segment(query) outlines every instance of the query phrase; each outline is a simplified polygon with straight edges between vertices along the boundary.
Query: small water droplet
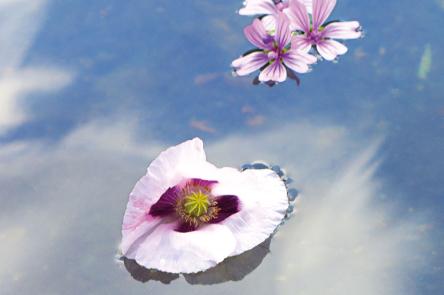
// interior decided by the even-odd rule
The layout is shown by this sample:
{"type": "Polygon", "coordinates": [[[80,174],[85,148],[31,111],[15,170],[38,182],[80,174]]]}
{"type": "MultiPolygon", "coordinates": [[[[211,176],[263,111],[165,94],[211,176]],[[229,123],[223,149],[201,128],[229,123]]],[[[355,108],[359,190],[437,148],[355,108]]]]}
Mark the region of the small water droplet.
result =
{"type": "Polygon", "coordinates": [[[247,170],[248,169],[252,169],[252,165],[248,163],[247,164],[243,164],[241,167],[241,171],[247,170]]]}
{"type": "Polygon", "coordinates": [[[289,189],[287,193],[288,197],[288,198],[290,201],[294,201],[298,195],[299,194],[298,190],[297,190],[293,188],[289,189]]]}
{"type": "Polygon", "coordinates": [[[255,169],[270,169],[270,165],[264,162],[255,162],[253,163],[252,164],[252,168],[255,169]]]}

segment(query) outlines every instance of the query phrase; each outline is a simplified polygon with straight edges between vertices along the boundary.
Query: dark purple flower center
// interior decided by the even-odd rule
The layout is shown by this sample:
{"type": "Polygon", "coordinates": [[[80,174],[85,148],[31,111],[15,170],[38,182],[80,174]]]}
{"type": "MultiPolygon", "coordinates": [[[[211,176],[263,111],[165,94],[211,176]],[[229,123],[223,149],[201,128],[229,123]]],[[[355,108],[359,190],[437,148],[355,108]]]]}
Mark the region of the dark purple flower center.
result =
{"type": "Polygon", "coordinates": [[[317,31],[311,31],[313,32],[309,32],[307,35],[308,40],[313,44],[316,44],[320,42],[322,38],[322,35],[317,31]]]}
{"type": "Polygon", "coordinates": [[[282,61],[288,53],[288,49],[284,47],[282,49],[276,41],[274,41],[273,46],[273,50],[270,51],[266,51],[268,58],[269,62],[272,63],[277,60],[282,61]]]}
{"type": "Polygon", "coordinates": [[[217,181],[213,181],[198,179],[189,179],[182,183],[168,189],[150,209],[149,214],[154,217],[174,217],[178,223],[176,231],[183,232],[193,231],[206,224],[211,223],[217,223],[222,221],[239,211],[239,200],[237,196],[232,195],[214,196],[212,192],[213,186],[217,184],[217,181]]]}

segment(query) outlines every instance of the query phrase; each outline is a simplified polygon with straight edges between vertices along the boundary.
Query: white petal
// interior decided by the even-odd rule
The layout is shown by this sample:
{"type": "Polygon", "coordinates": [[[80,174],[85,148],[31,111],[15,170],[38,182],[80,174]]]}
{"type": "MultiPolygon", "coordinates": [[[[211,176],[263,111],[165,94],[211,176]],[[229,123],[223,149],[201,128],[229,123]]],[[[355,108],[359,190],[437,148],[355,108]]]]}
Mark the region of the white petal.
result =
{"type": "Polygon", "coordinates": [[[272,15],[268,15],[264,17],[261,20],[267,32],[274,32],[276,29],[276,18],[272,15]]]}
{"type": "Polygon", "coordinates": [[[177,184],[185,178],[203,178],[208,169],[216,168],[206,161],[206,156],[203,147],[203,142],[198,138],[194,138],[194,139],[186,141],[176,146],[168,148],[168,149],[160,154],[150,165],[147,170],[147,176],[156,181],[162,188],[162,193],[168,188],[177,184]]]}
{"type": "Polygon", "coordinates": [[[297,35],[292,37],[291,45],[292,49],[294,49],[301,52],[308,53],[310,50],[312,46],[310,42],[307,39],[305,35],[297,35]]]}
{"type": "Polygon", "coordinates": [[[144,220],[134,228],[130,229],[123,230],[123,236],[122,241],[120,245],[120,249],[123,255],[128,258],[133,259],[135,258],[136,252],[140,245],[145,239],[143,237],[145,236],[158,225],[161,221],[161,219],[154,219],[156,220],[144,221],[144,220]]]}
{"type": "Polygon", "coordinates": [[[338,55],[342,55],[346,53],[348,49],[347,48],[347,47],[340,43],[334,40],[324,40],[316,46],[317,49],[319,53],[325,59],[330,61],[335,59],[338,55]]]}
{"type": "Polygon", "coordinates": [[[221,171],[220,182],[214,189],[215,195],[229,195],[233,194],[239,197],[241,205],[241,210],[237,213],[229,217],[220,223],[228,227],[234,234],[236,241],[236,247],[230,256],[237,255],[242,253],[260,244],[269,237],[281,222],[285,215],[288,206],[287,191],[285,185],[276,173],[268,169],[258,170],[247,170],[240,172],[231,168],[223,168],[221,171]]]}
{"type": "Polygon", "coordinates": [[[285,65],[294,71],[298,73],[305,73],[309,71],[309,64],[313,64],[317,61],[316,57],[313,56],[307,53],[302,52],[294,49],[290,49],[284,57],[284,61],[285,65]]]}
{"type": "Polygon", "coordinates": [[[314,1],[310,0],[297,0],[302,3],[306,6],[308,13],[310,13],[311,15],[312,11],[312,2],[314,1]]]}
{"type": "Polygon", "coordinates": [[[354,39],[359,38],[363,35],[361,31],[359,31],[360,26],[359,22],[355,21],[349,21],[347,22],[333,22],[326,26],[323,32],[323,36],[334,39],[354,39]]]}
{"type": "Polygon", "coordinates": [[[236,245],[236,241],[231,231],[224,225],[214,224],[203,227],[196,231],[185,233],[175,232],[172,224],[162,224],[154,231],[145,240],[138,249],[135,258],[137,263],[149,269],[155,269],[167,272],[176,273],[193,273],[205,270],[214,266],[221,262],[234,251],[236,245]]]}
{"type": "Polygon", "coordinates": [[[239,14],[242,15],[251,15],[270,14],[274,14],[278,12],[278,10],[276,6],[272,0],[246,0],[245,3],[244,1],[245,5],[242,9],[239,10],[239,14]]]}

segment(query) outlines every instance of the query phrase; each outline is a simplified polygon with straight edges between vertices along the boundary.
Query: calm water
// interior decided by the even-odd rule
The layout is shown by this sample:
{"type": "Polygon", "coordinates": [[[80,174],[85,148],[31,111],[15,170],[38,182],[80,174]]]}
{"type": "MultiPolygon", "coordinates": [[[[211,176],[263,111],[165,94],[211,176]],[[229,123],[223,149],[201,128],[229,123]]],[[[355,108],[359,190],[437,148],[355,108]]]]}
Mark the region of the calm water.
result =
{"type": "Polygon", "coordinates": [[[444,2],[440,0],[351,1],[339,0],[333,18],[361,20],[367,33],[365,39],[347,42],[350,51],[335,64],[325,62],[316,65],[312,73],[303,76],[300,88],[289,82],[273,88],[250,85],[250,78],[232,78],[229,67],[230,61],[251,47],[242,36],[242,29],[250,20],[235,13],[241,6],[241,0],[132,1],[0,0],[0,250],[3,254],[0,270],[0,294],[365,294],[443,294],[444,282],[444,154],[444,34],[444,2]],[[270,251],[249,275],[218,284],[204,285],[179,278],[168,284],[136,281],[114,258],[120,238],[120,226],[128,194],[151,160],[164,148],[195,136],[205,139],[208,159],[220,166],[237,166],[254,159],[284,165],[303,194],[298,214],[271,240],[270,251]]]}

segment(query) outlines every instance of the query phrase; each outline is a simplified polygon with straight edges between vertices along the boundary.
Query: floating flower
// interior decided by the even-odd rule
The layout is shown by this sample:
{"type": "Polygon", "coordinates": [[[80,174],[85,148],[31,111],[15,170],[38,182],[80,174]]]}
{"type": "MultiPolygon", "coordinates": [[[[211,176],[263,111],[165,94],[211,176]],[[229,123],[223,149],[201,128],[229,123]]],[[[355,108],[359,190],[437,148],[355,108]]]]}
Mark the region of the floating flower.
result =
{"type": "Polygon", "coordinates": [[[286,13],[289,6],[291,2],[296,1],[301,3],[305,5],[307,9],[311,9],[312,4],[312,0],[290,0],[286,1],[278,0],[246,0],[244,3],[244,7],[239,10],[239,15],[273,15],[282,12],[286,13]]]}
{"type": "Polygon", "coordinates": [[[146,175],[142,177],[131,192],[123,221],[121,249],[123,256],[130,259],[147,268],[173,273],[193,273],[205,270],[216,265],[228,257],[240,254],[260,244],[270,236],[288,215],[289,202],[285,183],[276,172],[270,169],[249,169],[242,171],[232,168],[218,168],[207,162],[202,141],[196,138],[168,149],[160,154],[148,167],[146,175]]]}
{"type": "Polygon", "coordinates": [[[313,0],[312,9],[311,22],[306,6],[297,1],[292,1],[287,14],[290,19],[292,26],[302,33],[293,38],[292,46],[307,53],[314,45],[321,56],[327,60],[333,60],[339,55],[344,55],[347,51],[347,47],[341,43],[332,39],[354,39],[362,37],[359,21],[337,22],[337,21],[326,24],[324,24],[336,5],[336,0],[313,0]]]}
{"type": "Polygon", "coordinates": [[[326,60],[335,60],[337,56],[345,54],[348,50],[346,46],[333,39],[353,39],[363,37],[359,21],[338,22],[340,21],[325,22],[336,5],[336,0],[245,0],[244,7],[239,10],[239,15],[258,15],[260,20],[254,20],[253,24],[243,30],[248,40],[260,49],[250,51],[232,63],[235,73],[241,76],[260,70],[261,74],[253,80],[253,85],[264,83],[271,86],[288,78],[295,80],[298,85],[300,81],[294,72],[305,73],[308,69],[308,65],[314,63],[314,58],[308,55],[312,48],[326,60]],[[283,28],[284,23],[287,27],[283,28]]]}
{"type": "Polygon", "coordinates": [[[306,52],[301,52],[295,47],[291,45],[292,35],[289,26],[289,20],[284,14],[280,13],[276,16],[276,29],[274,35],[267,31],[262,21],[256,18],[252,24],[248,26],[244,29],[244,33],[247,39],[254,45],[259,48],[233,61],[232,66],[236,74],[242,76],[247,75],[257,70],[261,70],[258,80],[262,82],[284,82],[288,76],[287,72],[289,69],[299,73],[305,73],[309,71],[309,65],[315,63],[317,59],[306,52]]]}

